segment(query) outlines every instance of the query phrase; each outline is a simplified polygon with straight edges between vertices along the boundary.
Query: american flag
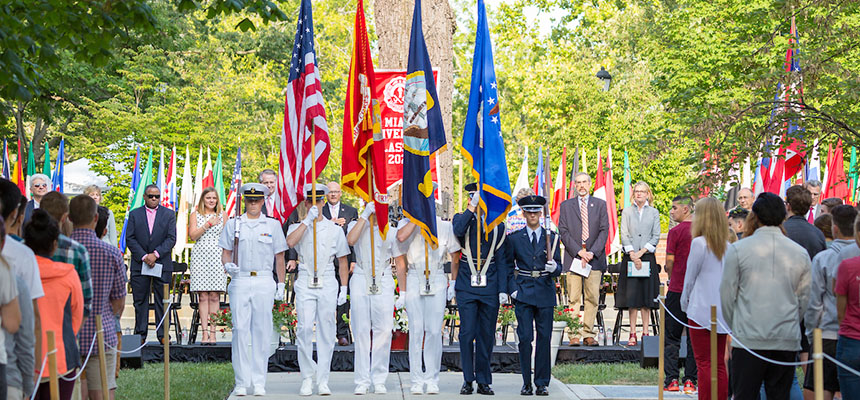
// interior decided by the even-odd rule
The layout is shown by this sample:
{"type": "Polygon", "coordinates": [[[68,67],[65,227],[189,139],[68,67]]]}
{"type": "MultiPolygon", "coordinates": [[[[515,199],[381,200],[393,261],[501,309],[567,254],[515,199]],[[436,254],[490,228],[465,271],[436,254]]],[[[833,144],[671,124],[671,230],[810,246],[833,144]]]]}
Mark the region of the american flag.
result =
{"type": "Polygon", "coordinates": [[[304,199],[303,184],[312,182],[311,140],[315,139],[314,157],[317,175],[321,174],[327,163],[330,151],[330,144],[318,68],[315,62],[313,31],[312,9],[310,0],[302,0],[300,7],[287,87],[285,91],[285,106],[283,132],[280,145],[278,192],[280,200],[278,207],[281,222],[284,222],[294,209],[304,199]]]}
{"type": "Polygon", "coordinates": [[[236,210],[237,194],[242,184],[241,169],[241,146],[237,150],[237,156],[231,181],[230,191],[228,196],[226,208],[229,217],[233,217],[237,215],[236,210]]]}

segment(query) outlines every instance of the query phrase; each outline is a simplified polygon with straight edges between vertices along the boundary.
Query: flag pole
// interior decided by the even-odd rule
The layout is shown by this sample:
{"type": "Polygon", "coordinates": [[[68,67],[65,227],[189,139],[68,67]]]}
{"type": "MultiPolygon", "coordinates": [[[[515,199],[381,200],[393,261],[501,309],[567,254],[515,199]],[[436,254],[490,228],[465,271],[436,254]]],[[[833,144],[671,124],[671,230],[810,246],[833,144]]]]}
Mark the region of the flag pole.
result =
{"type": "MultiPolygon", "coordinates": [[[[371,280],[370,293],[374,294],[378,293],[378,287],[376,282],[375,263],[375,236],[373,231],[375,219],[375,214],[371,214],[369,218],[370,245],[371,263],[371,280]]],[[[375,207],[374,185],[373,178],[372,159],[373,161],[372,150],[371,148],[368,152],[368,167],[367,165],[368,188],[371,201],[366,204],[366,207],[375,207]]]]}
{"type": "Polygon", "coordinates": [[[429,267],[429,257],[428,242],[426,238],[424,240],[424,253],[425,269],[424,273],[425,277],[425,286],[424,290],[426,293],[430,293],[430,285],[429,278],[430,274],[429,267]]]}
{"type": "MultiPolygon", "coordinates": [[[[316,139],[315,128],[312,131],[312,138],[310,147],[312,166],[312,179],[311,183],[312,193],[312,203],[316,205],[316,194],[317,196],[316,185],[317,173],[316,169],[315,144],[316,139]]],[[[319,287],[317,260],[317,218],[314,218],[312,226],[313,234],[313,259],[314,265],[312,282],[310,287],[319,287]]]]}
{"type": "MultiPolygon", "coordinates": [[[[546,152],[545,159],[545,165],[544,172],[545,176],[544,185],[544,191],[547,197],[544,207],[544,221],[542,221],[544,226],[544,231],[546,239],[546,262],[549,263],[553,256],[551,253],[550,234],[548,224],[546,220],[549,215],[549,184],[550,171],[549,156],[549,151],[546,152]]],[[[566,171],[562,172],[566,174],[566,171]]]]}

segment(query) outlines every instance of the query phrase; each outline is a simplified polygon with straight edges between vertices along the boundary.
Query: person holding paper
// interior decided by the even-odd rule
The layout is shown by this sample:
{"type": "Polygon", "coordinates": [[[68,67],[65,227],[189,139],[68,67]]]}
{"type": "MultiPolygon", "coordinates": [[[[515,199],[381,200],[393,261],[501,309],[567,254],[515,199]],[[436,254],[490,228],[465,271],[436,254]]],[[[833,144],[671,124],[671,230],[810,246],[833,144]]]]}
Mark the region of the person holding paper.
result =
{"type": "Polygon", "coordinates": [[[541,196],[529,195],[518,200],[518,204],[522,209],[527,226],[510,234],[507,239],[511,245],[513,262],[515,268],[509,278],[508,290],[515,306],[515,313],[518,323],[517,327],[519,358],[523,382],[520,395],[530,395],[547,396],[551,375],[550,339],[552,335],[553,313],[556,302],[554,278],[560,275],[561,252],[559,239],[556,233],[547,231],[542,224],[542,213],[547,200],[541,196]],[[532,342],[535,337],[534,378],[535,390],[532,389],[532,342]],[[547,255],[548,247],[551,255],[547,255]]]}
{"type": "MultiPolygon", "coordinates": [[[[172,250],[176,241],[176,220],[174,211],[160,205],[161,190],[155,184],[149,184],[144,191],[144,206],[130,211],[126,231],[126,243],[131,254],[130,259],[131,269],[130,282],[135,312],[135,322],[134,333],[141,336],[141,341],[145,342],[148,329],[148,323],[150,294],[152,290],[156,322],[161,321],[164,312],[163,297],[163,285],[169,282],[172,274],[172,250]]],[[[163,341],[165,327],[161,326],[157,332],[158,341],[163,341]]]]}
{"type": "MultiPolygon", "coordinates": [[[[584,288],[584,313],[582,334],[586,346],[598,346],[594,325],[598,304],[600,286],[602,275],[606,268],[606,245],[609,230],[608,215],[605,201],[589,195],[591,187],[591,178],[587,173],[581,172],[575,175],[574,180],[575,197],[564,201],[560,207],[559,230],[561,240],[564,245],[563,272],[569,272],[567,291],[571,308],[578,312],[583,301],[581,294],[584,288]]],[[[571,336],[571,345],[578,346],[581,338],[571,336]]]]}
{"type": "Polygon", "coordinates": [[[659,269],[656,262],[655,252],[660,238],[660,218],[659,211],[650,205],[653,201],[653,196],[649,186],[644,181],[639,181],[633,186],[631,198],[632,207],[628,207],[623,210],[620,227],[620,238],[624,253],[621,264],[616,302],[616,309],[629,309],[630,331],[628,346],[637,346],[637,329],[638,313],[642,316],[643,335],[648,335],[649,309],[656,308],[654,301],[659,291],[659,269]]]}

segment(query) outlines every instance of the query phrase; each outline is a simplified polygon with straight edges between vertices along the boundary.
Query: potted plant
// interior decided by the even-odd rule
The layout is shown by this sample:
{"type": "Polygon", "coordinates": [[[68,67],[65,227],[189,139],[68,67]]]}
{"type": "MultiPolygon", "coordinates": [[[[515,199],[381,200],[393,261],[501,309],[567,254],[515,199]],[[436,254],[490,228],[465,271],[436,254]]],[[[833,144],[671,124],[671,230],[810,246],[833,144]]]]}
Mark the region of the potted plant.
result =
{"type": "Polygon", "coordinates": [[[294,305],[287,303],[284,301],[277,300],[274,304],[272,313],[273,317],[273,326],[275,331],[278,335],[279,339],[284,336],[288,337],[291,343],[295,344],[295,333],[297,322],[297,317],[294,305]]]}
{"type": "Polygon", "coordinates": [[[564,331],[567,327],[570,336],[578,336],[584,325],[582,324],[578,313],[573,313],[574,310],[563,305],[559,305],[554,308],[553,328],[551,340],[551,365],[555,365],[558,349],[564,336],[564,331]]]}
{"type": "Polygon", "coordinates": [[[392,339],[391,350],[408,350],[409,339],[408,334],[408,320],[406,312],[404,308],[394,310],[394,328],[392,334],[392,339]]]}
{"type": "Polygon", "coordinates": [[[500,308],[497,320],[497,332],[501,331],[501,344],[507,344],[508,327],[516,323],[516,318],[514,310],[514,306],[510,304],[505,304],[500,306],[500,308]]]}
{"type": "Polygon", "coordinates": [[[219,310],[210,314],[210,324],[214,324],[222,334],[222,339],[225,335],[225,332],[232,329],[232,316],[231,311],[229,307],[219,310]]]}

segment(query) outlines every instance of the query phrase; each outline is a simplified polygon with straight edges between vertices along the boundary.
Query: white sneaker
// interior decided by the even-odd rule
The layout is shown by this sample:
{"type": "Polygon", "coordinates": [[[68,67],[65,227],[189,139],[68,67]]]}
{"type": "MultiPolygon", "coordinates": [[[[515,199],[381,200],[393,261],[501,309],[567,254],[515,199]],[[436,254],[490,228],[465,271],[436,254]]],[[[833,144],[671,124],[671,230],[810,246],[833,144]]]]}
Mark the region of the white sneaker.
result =
{"type": "Polygon", "coordinates": [[[423,384],[418,383],[411,385],[411,391],[410,389],[411,394],[415,395],[419,395],[423,394],[423,384]]]}
{"type": "Polygon", "coordinates": [[[313,394],[313,380],[310,378],[305,378],[307,379],[303,379],[299,394],[302,396],[309,396],[313,394]]]}
{"type": "Polygon", "coordinates": [[[323,382],[325,383],[320,383],[318,387],[318,394],[323,396],[330,395],[331,395],[331,391],[328,386],[327,383],[323,382]]]}
{"type": "Polygon", "coordinates": [[[364,395],[368,393],[368,386],[363,384],[360,384],[355,387],[354,394],[357,395],[364,395]]]}
{"type": "Polygon", "coordinates": [[[428,382],[426,393],[429,394],[438,394],[439,392],[439,388],[437,384],[429,383],[428,382]]]}
{"type": "Polygon", "coordinates": [[[255,386],[254,389],[254,396],[265,396],[266,394],[266,392],[264,386],[255,386]]]}
{"type": "Polygon", "coordinates": [[[378,384],[374,386],[374,393],[379,394],[386,394],[387,392],[386,386],[383,384],[378,384]]]}
{"type": "Polygon", "coordinates": [[[247,389],[244,387],[237,387],[239,386],[235,387],[232,393],[232,395],[237,396],[246,396],[247,394],[247,389]]]}

